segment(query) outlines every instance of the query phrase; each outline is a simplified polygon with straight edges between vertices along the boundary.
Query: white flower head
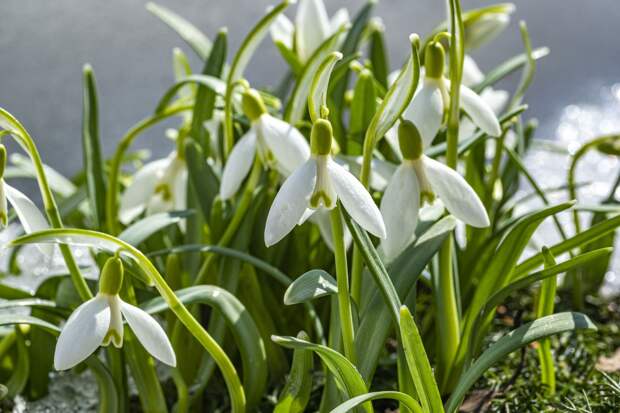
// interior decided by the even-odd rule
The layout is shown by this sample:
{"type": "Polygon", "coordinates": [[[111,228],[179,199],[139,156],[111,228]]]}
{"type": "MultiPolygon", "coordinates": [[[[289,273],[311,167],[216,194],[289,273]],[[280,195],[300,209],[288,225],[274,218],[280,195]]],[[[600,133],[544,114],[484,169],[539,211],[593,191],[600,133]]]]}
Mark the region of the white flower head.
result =
{"type": "Polygon", "coordinates": [[[245,115],[251,120],[251,126],[247,133],[241,137],[233,149],[224,167],[220,189],[220,197],[225,200],[231,198],[238,190],[242,182],[249,172],[257,154],[264,165],[273,167],[286,177],[310,157],[310,148],[305,138],[295,127],[284,121],[274,117],[268,113],[262,99],[257,91],[253,89],[248,89],[243,93],[242,105],[245,115]]]}
{"type": "Polygon", "coordinates": [[[124,224],[128,224],[145,211],[147,215],[174,210],[186,210],[187,194],[187,166],[185,160],[174,151],[167,157],[146,163],[133,177],[131,184],[126,188],[121,197],[119,219],[124,224]]]}
{"type": "Polygon", "coordinates": [[[64,370],[72,368],[87,358],[100,346],[106,346],[112,343],[115,347],[120,348],[123,342],[123,317],[140,342],[151,355],[166,364],[172,366],[176,366],[176,357],[171,344],[164,330],[154,318],[144,311],[123,301],[118,294],[122,285],[123,275],[123,266],[119,257],[113,257],[108,260],[104,266],[100,279],[100,286],[99,293],[93,298],[83,303],[71,314],[59,336],[54,355],[54,367],[58,370],[64,370]]]}
{"type": "Polygon", "coordinates": [[[332,131],[331,124],[326,119],[320,119],[313,125],[311,136],[312,156],[288,177],[277,194],[268,214],[264,236],[266,245],[271,246],[278,242],[285,236],[297,225],[302,223],[318,209],[333,209],[339,199],[351,218],[355,221],[364,229],[380,238],[386,238],[386,229],[380,212],[370,195],[361,183],[349,172],[333,160],[331,155],[332,137],[332,131]]]}
{"type": "Polygon", "coordinates": [[[496,11],[483,13],[478,15],[473,19],[468,19],[464,22],[465,36],[465,42],[466,48],[470,50],[478,48],[496,38],[510,24],[511,16],[515,9],[514,5],[508,4],[499,7],[496,11]]]}
{"type": "Polygon", "coordinates": [[[337,32],[343,26],[350,22],[348,11],[344,8],[338,10],[331,19],[328,17],[323,0],[300,0],[294,25],[285,15],[281,14],[277,17],[270,29],[271,36],[274,42],[280,43],[289,50],[295,49],[297,55],[301,63],[305,63],[322,43],[330,36],[337,32]]]}
{"type": "MultiPolygon", "coordinates": [[[[403,114],[404,118],[410,121],[416,126],[420,133],[425,147],[430,146],[442,123],[445,109],[449,104],[449,98],[448,89],[450,84],[448,80],[444,78],[445,51],[439,42],[432,42],[426,47],[424,80],[421,87],[416,93],[408,107],[403,114]]],[[[460,85],[460,107],[471,119],[475,125],[491,136],[499,136],[501,132],[500,124],[492,108],[477,94],[467,86],[460,85]]]]}
{"type": "Polygon", "coordinates": [[[489,225],[489,219],[484,206],[475,192],[463,177],[454,170],[435,160],[423,155],[423,140],[419,131],[412,122],[402,121],[398,132],[403,161],[394,174],[385,191],[381,204],[381,211],[389,237],[380,243],[387,259],[392,260],[406,248],[413,239],[421,204],[427,201],[431,202],[438,196],[450,213],[465,223],[475,227],[485,227],[489,225]]]}

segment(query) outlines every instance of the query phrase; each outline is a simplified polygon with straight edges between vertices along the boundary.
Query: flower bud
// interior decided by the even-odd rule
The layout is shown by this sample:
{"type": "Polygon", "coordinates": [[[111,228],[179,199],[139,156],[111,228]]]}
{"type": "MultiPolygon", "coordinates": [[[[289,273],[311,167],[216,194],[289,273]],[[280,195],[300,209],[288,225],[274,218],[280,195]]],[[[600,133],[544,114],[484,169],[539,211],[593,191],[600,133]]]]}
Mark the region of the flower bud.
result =
{"type": "Polygon", "coordinates": [[[242,109],[244,113],[252,122],[258,119],[263,114],[267,113],[267,110],[262,98],[257,90],[253,89],[249,89],[243,92],[242,99],[242,109]]]}
{"type": "Polygon", "coordinates": [[[119,257],[115,257],[109,258],[104,265],[100,275],[99,288],[99,292],[108,295],[118,295],[122,286],[124,270],[122,261],[119,257]]]}
{"type": "Polygon", "coordinates": [[[333,133],[331,124],[328,120],[324,119],[319,119],[313,124],[311,132],[311,148],[312,154],[317,155],[327,155],[331,153],[332,139],[333,133]]]}
{"type": "Polygon", "coordinates": [[[442,77],[444,72],[445,58],[445,52],[443,46],[438,42],[432,42],[426,47],[425,60],[425,74],[427,78],[438,79],[442,77]]]}
{"type": "Polygon", "coordinates": [[[510,23],[510,15],[514,10],[514,6],[510,5],[510,7],[505,7],[495,12],[489,12],[478,15],[474,18],[464,20],[464,40],[467,49],[476,49],[492,40],[500,34],[510,23]]]}
{"type": "Polygon", "coordinates": [[[407,120],[404,120],[400,122],[398,129],[399,146],[404,159],[409,160],[415,160],[420,158],[423,152],[422,145],[422,138],[416,126],[411,122],[407,120]]]}
{"type": "Polygon", "coordinates": [[[6,147],[2,144],[0,144],[0,178],[3,178],[6,166],[7,158],[7,154],[6,147]]]}

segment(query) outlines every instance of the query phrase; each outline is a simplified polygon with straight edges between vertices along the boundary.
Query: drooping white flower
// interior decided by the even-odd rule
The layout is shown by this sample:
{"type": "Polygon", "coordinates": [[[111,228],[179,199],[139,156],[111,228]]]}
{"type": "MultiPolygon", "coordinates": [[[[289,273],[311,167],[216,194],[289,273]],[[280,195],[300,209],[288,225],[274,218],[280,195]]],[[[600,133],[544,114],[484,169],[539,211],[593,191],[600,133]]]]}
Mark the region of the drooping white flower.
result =
{"type": "Polygon", "coordinates": [[[119,215],[120,221],[124,224],[128,224],[145,211],[147,215],[174,210],[186,210],[187,192],[187,166],[185,160],[178,155],[174,150],[168,157],[149,162],[136,172],[130,185],[126,188],[121,197],[119,215]]]}
{"type": "Polygon", "coordinates": [[[310,155],[309,145],[303,135],[293,126],[282,120],[276,118],[268,113],[262,100],[257,91],[250,89],[244,92],[242,99],[242,106],[244,112],[251,122],[251,126],[247,133],[241,137],[232,150],[224,168],[220,188],[220,197],[225,200],[231,198],[237,191],[250,170],[257,154],[264,165],[272,166],[285,176],[289,175],[300,165],[307,160],[310,155]]]}
{"type": "Polygon", "coordinates": [[[105,263],[101,276],[99,293],[93,298],[80,305],[70,316],[63,328],[57,342],[54,357],[54,367],[58,370],[64,370],[72,368],[87,358],[100,346],[106,346],[112,343],[115,347],[120,348],[123,342],[123,320],[124,318],[142,345],[151,355],[164,363],[174,367],[176,363],[176,357],[171,344],[164,330],[153,317],[144,311],[123,301],[118,295],[122,283],[123,273],[123,267],[120,258],[114,256],[105,263]]]}
{"type": "Polygon", "coordinates": [[[271,36],[274,42],[279,43],[290,50],[295,49],[297,55],[301,63],[305,63],[312,55],[317,48],[329,37],[350,21],[348,11],[344,8],[338,10],[330,20],[322,0],[300,0],[294,25],[285,15],[281,14],[277,17],[270,29],[271,36]]]}
{"type": "Polygon", "coordinates": [[[331,149],[332,133],[331,124],[326,120],[320,119],[313,125],[311,136],[312,156],[289,176],[284,183],[276,196],[268,214],[264,235],[266,245],[270,246],[278,242],[285,236],[297,225],[302,223],[312,215],[318,209],[333,209],[339,199],[351,218],[355,221],[364,229],[380,238],[385,238],[386,231],[381,214],[370,195],[361,183],[349,172],[333,160],[330,153],[331,149]]]}
{"type": "Polygon", "coordinates": [[[510,23],[510,15],[514,12],[515,8],[513,4],[508,3],[495,6],[494,10],[476,14],[474,18],[469,19],[465,19],[464,25],[465,43],[467,49],[470,50],[478,48],[496,38],[510,23]]]}
{"type": "Polygon", "coordinates": [[[386,226],[388,237],[380,243],[388,261],[398,256],[409,244],[413,239],[421,204],[426,201],[432,202],[437,195],[452,215],[469,225],[476,227],[485,227],[489,225],[489,219],[484,206],[474,190],[458,172],[423,154],[423,139],[414,124],[408,121],[402,121],[399,127],[399,139],[403,161],[394,174],[385,191],[381,204],[381,212],[386,226]]]}

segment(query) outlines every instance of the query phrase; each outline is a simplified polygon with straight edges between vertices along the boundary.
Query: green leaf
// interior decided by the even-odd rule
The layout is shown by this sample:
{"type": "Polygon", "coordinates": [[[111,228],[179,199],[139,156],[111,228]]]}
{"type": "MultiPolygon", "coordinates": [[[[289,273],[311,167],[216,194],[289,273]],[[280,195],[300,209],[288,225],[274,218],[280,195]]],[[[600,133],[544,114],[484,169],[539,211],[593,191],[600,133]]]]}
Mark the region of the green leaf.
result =
{"type": "MultiPolygon", "coordinates": [[[[509,59],[502,63],[492,70],[488,72],[482,82],[475,86],[473,90],[479,93],[486,88],[494,85],[498,82],[519,69],[528,62],[528,57],[526,53],[522,53],[509,59]]],[[[536,60],[541,59],[549,54],[549,49],[545,47],[543,47],[532,50],[532,57],[536,60]]]]}
{"type": "Polygon", "coordinates": [[[374,146],[394,124],[409,104],[418,85],[420,66],[418,52],[418,46],[419,38],[415,35],[410,35],[411,49],[411,53],[407,62],[401,70],[398,76],[387,92],[382,102],[376,112],[367,130],[365,139],[374,146]]]}
{"type": "Polygon", "coordinates": [[[358,406],[376,399],[392,399],[397,401],[409,409],[414,413],[423,413],[423,411],[418,403],[410,396],[404,393],[396,391],[379,391],[377,392],[368,393],[352,398],[333,409],[332,409],[330,413],[348,413],[358,406]]]}
{"type": "Polygon", "coordinates": [[[219,180],[212,167],[207,161],[201,146],[196,142],[188,139],[185,143],[185,157],[188,170],[189,183],[192,185],[201,211],[206,221],[211,217],[211,209],[216,196],[219,192],[219,180]]]}
{"type": "Polygon", "coordinates": [[[360,74],[354,89],[353,99],[351,103],[350,125],[348,133],[353,140],[362,143],[364,135],[370,124],[377,110],[377,92],[375,86],[375,81],[371,72],[367,69],[363,69],[360,74]]]}
{"type": "MultiPolygon", "coordinates": [[[[274,409],[273,413],[300,413],[304,412],[310,398],[310,394],[312,389],[312,374],[313,360],[311,351],[302,348],[298,348],[294,350],[291,370],[277,403],[274,409]]],[[[296,338],[307,341],[309,338],[306,333],[300,332],[296,338]]]]}
{"type": "MultiPolygon", "coordinates": [[[[241,355],[243,367],[243,381],[248,403],[252,405],[262,398],[267,382],[268,373],[265,346],[257,327],[254,321],[243,305],[233,294],[222,288],[211,285],[200,285],[179,290],[175,292],[180,301],[187,305],[196,303],[208,305],[216,310],[222,315],[234,338],[241,355]]],[[[168,309],[168,305],[160,296],[140,305],[142,309],[150,314],[154,314],[168,309]]]]}
{"type": "Polygon", "coordinates": [[[119,400],[118,395],[114,381],[110,373],[103,363],[96,356],[90,356],[85,362],[89,367],[95,376],[99,390],[98,398],[99,402],[99,406],[98,413],[118,413],[119,400]]]}
{"type": "Polygon", "coordinates": [[[15,367],[9,379],[6,384],[8,395],[12,398],[23,392],[27,383],[29,376],[30,364],[30,360],[27,347],[25,343],[25,339],[23,334],[17,327],[16,332],[17,351],[16,358],[15,367]]]}
{"type": "Polygon", "coordinates": [[[450,397],[446,403],[446,413],[456,413],[462,400],[471,387],[489,368],[512,352],[530,343],[553,335],[580,329],[595,331],[596,327],[585,314],[571,312],[565,312],[544,317],[524,325],[512,331],[493,344],[463,373],[450,397]]]}
{"type": "Polygon", "coordinates": [[[429,360],[425,350],[423,342],[415,322],[409,310],[406,306],[402,306],[400,310],[400,334],[403,348],[409,369],[424,411],[436,413],[443,413],[443,407],[441,398],[429,360]]]}
{"type": "Polygon", "coordinates": [[[310,93],[315,74],[320,68],[324,61],[329,62],[330,56],[337,56],[332,54],[338,47],[341,36],[343,32],[347,29],[342,27],[323,42],[307,61],[296,83],[290,99],[285,110],[284,119],[293,125],[299,123],[304,117],[306,105],[310,98],[310,93]]]}
{"type": "Polygon", "coordinates": [[[321,112],[323,108],[327,109],[327,100],[328,86],[331,74],[337,62],[343,58],[342,53],[338,52],[332,52],[325,57],[320,63],[316,71],[313,76],[308,97],[308,108],[311,121],[315,122],[322,117],[321,112]]]}
{"type": "MultiPolygon", "coordinates": [[[[392,277],[392,281],[401,301],[405,301],[411,292],[415,290],[415,285],[421,273],[431,259],[437,252],[446,238],[451,234],[456,225],[456,221],[453,217],[449,216],[440,220],[419,236],[415,243],[407,248],[389,267],[389,273],[392,277]]],[[[356,345],[359,354],[365,354],[358,362],[358,367],[365,380],[371,381],[374,372],[381,352],[392,326],[390,322],[391,311],[380,292],[372,288],[368,297],[361,300],[367,304],[362,306],[362,311],[360,315],[360,325],[356,333],[356,345]]]]}
{"type": "MultiPolygon", "coordinates": [[[[272,336],[272,340],[278,344],[288,348],[309,350],[317,354],[321,359],[325,365],[334,376],[339,387],[346,397],[354,397],[363,394],[367,392],[366,384],[354,365],[343,355],[335,350],[326,346],[312,343],[298,338],[287,336],[272,336]]],[[[362,406],[364,411],[368,413],[372,413],[373,409],[370,403],[364,403],[362,406]]]]}
{"type": "Polygon", "coordinates": [[[42,299],[38,298],[24,298],[22,299],[9,300],[0,302],[0,309],[12,308],[21,307],[43,307],[56,308],[56,302],[49,300],[42,299]]]}
{"type": "Polygon", "coordinates": [[[224,152],[226,156],[231,152],[234,141],[233,130],[233,106],[232,108],[233,89],[238,81],[242,79],[247,65],[260,43],[264,38],[273,22],[290,4],[290,0],[285,0],[270,10],[252,29],[245,38],[234,57],[233,61],[230,68],[226,84],[226,93],[224,101],[224,152]]]}
{"type": "Polygon", "coordinates": [[[30,316],[21,314],[0,314],[0,326],[8,325],[25,324],[31,325],[43,328],[51,332],[60,333],[60,328],[53,324],[35,317],[30,316]]]}
{"type": "Polygon", "coordinates": [[[134,246],[137,246],[154,234],[167,227],[181,222],[181,221],[194,213],[194,211],[173,211],[154,214],[134,223],[123,231],[118,237],[120,239],[134,246]]]}
{"type": "Polygon", "coordinates": [[[369,54],[373,74],[376,80],[386,89],[388,88],[388,79],[389,69],[388,56],[385,45],[384,33],[385,29],[380,23],[375,23],[371,22],[373,29],[370,37],[369,54]]]}
{"type": "Polygon", "coordinates": [[[82,142],[84,169],[86,176],[86,181],[91,214],[96,229],[101,229],[105,221],[105,197],[106,189],[103,164],[99,134],[98,113],[98,101],[95,77],[91,65],[86,65],[83,70],[83,107],[82,130],[82,142]]]}
{"type": "MultiPolygon", "coordinates": [[[[4,176],[6,178],[30,178],[37,179],[37,173],[33,164],[30,158],[19,153],[12,153],[10,156],[10,161],[13,166],[6,169],[4,176]]],[[[43,164],[44,171],[48,180],[51,190],[64,198],[74,195],[78,189],[72,182],[50,166],[43,164]]]]}
{"type": "Polygon", "coordinates": [[[337,294],[338,290],[336,280],[328,273],[319,269],[311,270],[303,274],[293,281],[287,289],[284,295],[284,304],[289,305],[297,304],[333,294],[337,294]]]}
{"type": "Polygon", "coordinates": [[[189,84],[196,84],[205,87],[219,95],[224,96],[226,89],[226,84],[220,79],[214,76],[203,74],[194,74],[187,77],[176,82],[168,89],[160,100],[155,110],[155,114],[161,114],[169,107],[170,103],[175,97],[180,90],[189,84]]]}
{"type": "Polygon", "coordinates": [[[210,52],[212,46],[210,40],[198,29],[187,20],[166,8],[151,2],[146,4],[147,10],[163,21],[167,25],[176,32],[196,53],[202,60],[206,60],[210,52]]]}

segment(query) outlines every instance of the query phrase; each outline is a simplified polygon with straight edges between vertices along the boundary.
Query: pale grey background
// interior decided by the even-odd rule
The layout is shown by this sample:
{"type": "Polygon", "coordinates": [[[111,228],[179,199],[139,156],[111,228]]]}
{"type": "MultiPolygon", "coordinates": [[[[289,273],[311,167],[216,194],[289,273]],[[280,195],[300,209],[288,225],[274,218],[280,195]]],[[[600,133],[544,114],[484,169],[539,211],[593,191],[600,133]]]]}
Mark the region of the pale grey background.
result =
{"type": "MultiPolygon", "coordinates": [[[[171,53],[173,47],[181,46],[192,56],[195,71],[201,67],[188,48],[171,30],[144,9],[145,0],[3,0],[0,4],[0,104],[21,119],[38,141],[45,161],[67,174],[77,171],[81,165],[80,139],[81,107],[81,67],[87,61],[94,66],[99,87],[101,128],[105,154],[110,155],[114,145],[128,128],[153,110],[157,101],[172,80],[171,53]]],[[[542,120],[541,134],[551,138],[557,117],[565,105],[597,99],[599,86],[620,82],[620,44],[620,2],[616,0],[516,0],[517,9],[510,27],[492,46],[474,54],[483,69],[490,69],[506,58],[522,51],[517,20],[527,20],[534,46],[550,46],[551,54],[540,65],[535,82],[527,98],[531,106],[529,114],[542,120]]],[[[189,19],[212,38],[221,26],[229,27],[231,50],[235,50],[248,30],[275,0],[158,0],[160,4],[172,9],[189,19]]],[[[399,65],[406,50],[406,39],[409,32],[428,33],[444,16],[444,2],[437,0],[380,0],[375,11],[386,23],[392,68],[399,65]]],[[[267,40],[250,65],[247,76],[258,85],[274,83],[273,73],[282,73],[284,65],[275,49],[267,40]]],[[[153,148],[155,153],[165,153],[170,147],[158,129],[139,139],[141,144],[153,148]]],[[[326,0],[330,13],[345,4],[355,13],[365,2],[361,0],[333,1],[326,0]]],[[[492,4],[482,0],[463,0],[464,9],[492,4]]],[[[286,14],[294,15],[295,5],[286,14]]]]}

